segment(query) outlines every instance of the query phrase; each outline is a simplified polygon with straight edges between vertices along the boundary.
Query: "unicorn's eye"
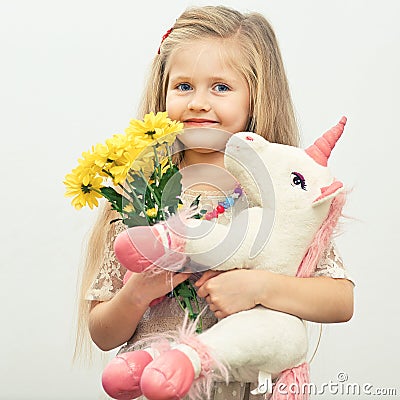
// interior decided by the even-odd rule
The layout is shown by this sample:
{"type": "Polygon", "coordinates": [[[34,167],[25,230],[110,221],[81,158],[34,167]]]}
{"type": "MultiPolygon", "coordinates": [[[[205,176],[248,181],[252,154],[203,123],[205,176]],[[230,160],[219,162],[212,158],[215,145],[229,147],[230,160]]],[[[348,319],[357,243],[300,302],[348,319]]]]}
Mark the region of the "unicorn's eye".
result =
{"type": "Polygon", "coordinates": [[[291,185],[294,186],[298,186],[302,188],[300,189],[306,190],[306,184],[305,179],[302,174],[301,174],[297,172],[292,172],[291,175],[291,185]]]}

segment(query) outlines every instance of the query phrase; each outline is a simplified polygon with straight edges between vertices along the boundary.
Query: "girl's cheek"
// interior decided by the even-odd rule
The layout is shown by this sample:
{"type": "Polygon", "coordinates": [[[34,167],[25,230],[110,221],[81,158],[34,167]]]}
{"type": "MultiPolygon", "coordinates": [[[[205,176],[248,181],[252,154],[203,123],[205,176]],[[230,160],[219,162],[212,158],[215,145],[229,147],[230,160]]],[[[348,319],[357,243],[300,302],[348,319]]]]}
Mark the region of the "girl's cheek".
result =
{"type": "Polygon", "coordinates": [[[174,104],[173,97],[172,95],[167,93],[166,98],[166,107],[167,111],[172,108],[173,108],[173,102],[174,104]]]}
{"type": "Polygon", "coordinates": [[[180,98],[176,98],[175,96],[171,95],[167,95],[166,100],[166,111],[168,112],[168,116],[172,119],[179,119],[184,108],[185,108],[184,104],[184,100],[180,98]]]}

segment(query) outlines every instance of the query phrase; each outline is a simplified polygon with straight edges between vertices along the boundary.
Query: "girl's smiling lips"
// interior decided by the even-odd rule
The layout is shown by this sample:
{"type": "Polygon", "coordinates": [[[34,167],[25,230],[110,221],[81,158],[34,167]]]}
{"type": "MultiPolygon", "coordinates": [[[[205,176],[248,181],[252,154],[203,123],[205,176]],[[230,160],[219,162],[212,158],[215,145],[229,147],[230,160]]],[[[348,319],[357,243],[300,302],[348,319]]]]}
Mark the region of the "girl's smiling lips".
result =
{"type": "Polygon", "coordinates": [[[195,127],[208,126],[213,125],[218,123],[218,121],[208,119],[200,118],[191,118],[183,121],[186,128],[187,127],[195,127]]]}

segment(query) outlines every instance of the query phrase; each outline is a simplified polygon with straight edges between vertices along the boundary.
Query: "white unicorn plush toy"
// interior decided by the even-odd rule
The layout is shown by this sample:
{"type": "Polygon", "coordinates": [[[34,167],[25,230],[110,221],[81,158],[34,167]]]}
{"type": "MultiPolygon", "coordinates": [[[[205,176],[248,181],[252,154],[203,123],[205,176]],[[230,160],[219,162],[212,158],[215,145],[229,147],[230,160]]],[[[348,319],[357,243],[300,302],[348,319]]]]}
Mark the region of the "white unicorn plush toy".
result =
{"type": "MultiPolygon", "coordinates": [[[[249,201],[249,207],[241,211],[226,225],[204,220],[187,219],[179,234],[165,223],[143,228],[129,228],[117,237],[114,250],[120,262],[133,271],[141,261],[148,265],[172,250],[189,256],[193,262],[217,270],[229,270],[235,268],[266,269],[276,273],[301,277],[312,276],[319,258],[328,244],[344,203],[343,184],[335,179],[327,167],[327,161],[344,128],[347,119],[343,116],[339,123],[328,131],[306,150],[286,145],[271,143],[255,133],[243,132],[232,135],[226,145],[224,160],[226,169],[237,179],[249,201]],[[134,238],[141,234],[140,242],[150,242],[142,237],[145,233],[159,244],[152,247],[152,254],[136,247],[134,238]]],[[[120,354],[109,363],[103,374],[103,387],[113,398],[130,399],[143,395],[150,400],[164,400],[181,399],[188,394],[193,398],[205,398],[216,375],[225,375],[230,380],[260,383],[253,393],[271,393],[273,379],[289,388],[292,383],[299,388],[310,381],[306,359],[308,348],[307,332],[303,321],[297,317],[260,306],[230,315],[200,334],[194,333],[178,336],[169,350],[157,355],[148,349],[120,354]]],[[[272,399],[287,399],[277,390],[273,390],[272,399]]],[[[292,399],[306,398],[302,393],[293,394],[292,399]]]]}

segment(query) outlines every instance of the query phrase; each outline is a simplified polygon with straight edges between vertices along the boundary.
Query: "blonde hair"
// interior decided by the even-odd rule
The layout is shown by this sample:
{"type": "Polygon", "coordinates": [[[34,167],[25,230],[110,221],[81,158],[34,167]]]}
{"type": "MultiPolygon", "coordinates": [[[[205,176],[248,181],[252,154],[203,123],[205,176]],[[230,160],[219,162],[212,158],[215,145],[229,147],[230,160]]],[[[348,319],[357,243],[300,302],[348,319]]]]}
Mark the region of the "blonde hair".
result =
{"type": "Polygon", "coordinates": [[[230,8],[222,6],[189,7],[176,21],[170,34],[163,42],[160,47],[160,54],[155,56],[140,110],[141,116],[151,111],[166,111],[166,94],[169,76],[168,69],[168,62],[173,52],[181,47],[194,41],[212,38],[222,39],[233,41],[242,57],[235,63],[233,59],[233,64],[248,82],[250,91],[250,105],[252,116],[248,123],[247,129],[257,133],[273,142],[297,146],[299,141],[297,125],[295,119],[289,88],[277,40],[271,25],[261,14],[255,12],[244,14],[230,8]]]}
{"type": "MultiPolygon", "coordinates": [[[[223,6],[189,7],[176,21],[170,34],[160,46],[160,53],[155,56],[148,78],[138,115],[139,119],[149,112],[166,111],[166,94],[169,78],[168,63],[173,53],[181,47],[194,41],[213,38],[231,41],[241,56],[239,60],[231,56],[231,63],[244,77],[249,84],[251,117],[248,122],[247,130],[258,133],[269,141],[297,146],[299,141],[298,132],[287,80],[278,43],[270,23],[260,14],[255,12],[243,14],[233,9],[223,6]]],[[[111,240],[112,226],[110,222],[116,215],[106,203],[101,209],[88,244],[88,250],[82,280],[80,292],[77,342],[75,356],[85,347],[85,338],[88,334],[87,324],[90,308],[90,301],[85,300],[85,295],[101,266],[107,240],[111,240]]],[[[176,162],[180,161],[181,156],[178,152],[176,162]]]]}
{"type": "Polygon", "coordinates": [[[92,353],[92,349],[90,337],[88,329],[88,322],[90,309],[92,304],[90,300],[86,300],[86,296],[103,263],[104,253],[107,243],[111,240],[115,233],[115,228],[111,221],[119,216],[112,210],[107,202],[101,203],[98,215],[89,235],[89,239],[87,245],[87,249],[83,265],[79,276],[80,285],[78,297],[78,314],[76,338],[75,349],[73,359],[75,362],[81,355],[85,355],[90,361],[92,353]]]}

